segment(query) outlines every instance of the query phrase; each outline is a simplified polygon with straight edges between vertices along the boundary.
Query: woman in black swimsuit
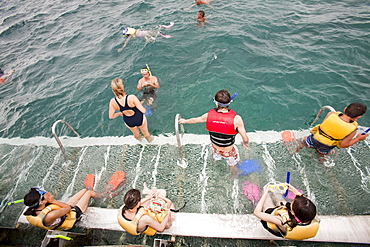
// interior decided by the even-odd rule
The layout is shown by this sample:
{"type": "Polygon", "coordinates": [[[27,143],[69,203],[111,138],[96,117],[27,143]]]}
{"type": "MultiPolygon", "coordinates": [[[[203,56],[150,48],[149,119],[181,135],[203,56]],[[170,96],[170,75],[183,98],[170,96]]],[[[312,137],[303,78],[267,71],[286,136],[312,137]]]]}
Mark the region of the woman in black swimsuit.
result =
{"type": "Polygon", "coordinates": [[[146,118],[144,114],[146,110],[135,95],[127,95],[124,91],[124,86],[122,80],[118,78],[112,80],[111,85],[112,90],[116,97],[111,99],[109,105],[109,118],[113,119],[119,116],[123,116],[124,123],[133,133],[134,137],[140,141],[142,137],[141,134],[145,137],[148,142],[151,142],[155,137],[151,136],[148,130],[146,118]]]}

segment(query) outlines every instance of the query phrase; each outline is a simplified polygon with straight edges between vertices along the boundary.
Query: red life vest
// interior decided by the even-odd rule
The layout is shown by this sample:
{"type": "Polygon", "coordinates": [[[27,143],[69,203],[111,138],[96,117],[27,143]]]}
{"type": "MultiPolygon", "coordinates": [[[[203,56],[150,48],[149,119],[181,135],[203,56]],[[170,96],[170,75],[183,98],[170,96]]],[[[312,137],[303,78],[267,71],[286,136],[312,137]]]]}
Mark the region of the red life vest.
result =
{"type": "Polygon", "coordinates": [[[217,112],[216,109],[211,109],[208,113],[208,115],[206,123],[206,128],[209,132],[213,132],[230,135],[235,135],[238,133],[235,129],[234,124],[234,119],[237,114],[233,110],[229,109],[230,110],[226,113],[217,112]]]}

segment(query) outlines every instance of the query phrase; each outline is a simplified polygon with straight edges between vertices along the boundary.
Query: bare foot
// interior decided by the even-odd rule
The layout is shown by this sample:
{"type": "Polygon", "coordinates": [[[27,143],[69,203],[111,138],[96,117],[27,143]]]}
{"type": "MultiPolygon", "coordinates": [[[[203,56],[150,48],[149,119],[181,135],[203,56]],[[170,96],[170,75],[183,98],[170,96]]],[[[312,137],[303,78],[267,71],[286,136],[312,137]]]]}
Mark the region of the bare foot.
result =
{"type": "Polygon", "coordinates": [[[151,143],[153,141],[154,137],[155,136],[149,135],[151,136],[145,137],[148,142],[151,143]]]}
{"type": "Polygon", "coordinates": [[[144,190],[143,188],[142,194],[147,195],[151,193],[151,191],[147,186],[146,182],[144,182],[143,184],[144,190]]]}

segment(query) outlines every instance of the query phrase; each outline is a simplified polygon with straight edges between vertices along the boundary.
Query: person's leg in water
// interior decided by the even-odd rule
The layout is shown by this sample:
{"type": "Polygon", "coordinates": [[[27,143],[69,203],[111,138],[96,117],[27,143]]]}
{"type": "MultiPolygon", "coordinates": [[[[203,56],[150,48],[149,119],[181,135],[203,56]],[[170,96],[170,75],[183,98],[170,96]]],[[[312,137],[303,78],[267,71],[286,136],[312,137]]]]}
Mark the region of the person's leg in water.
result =
{"type": "Polygon", "coordinates": [[[142,137],[140,133],[140,129],[139,128],[141,127],[130,127],[126,125],[128,129],[130,129],[132,132],[136,140],[137,139],[138,141],[142,141],[142,137]]]}
{"type": "Polygon", "coordinates": [[[153,141],[154,137],[151,135],[150,134],[148,130],[147,124],[147,120],[145,116],[144,117],[143,124],[137,128],[141,129],[140,130],[145,139],[150,143],[153,141]]]}

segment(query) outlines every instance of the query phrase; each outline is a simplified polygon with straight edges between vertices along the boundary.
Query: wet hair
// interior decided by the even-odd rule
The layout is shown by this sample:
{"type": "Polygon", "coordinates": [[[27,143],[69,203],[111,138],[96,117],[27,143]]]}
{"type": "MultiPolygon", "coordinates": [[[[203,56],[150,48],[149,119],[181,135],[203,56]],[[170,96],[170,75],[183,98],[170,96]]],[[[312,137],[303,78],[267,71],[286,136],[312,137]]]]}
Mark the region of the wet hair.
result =
{"type": "Polygon", "coordinates": [[[4,72],[0,67],[0,75],[1,77],[4,73],[4,72]]]}
{"type": "MultiPolygon", "coordinates": [[[[304,196],[296,196],[294,200],[294,202],[291,209],[294,213],[297,218],[303,223],[308,223],[312,221],[315,217],[317,213],[316,207],[311,200],[310,200],[304,196]]],[[[291,222],[289,222],[290,227],[295,227],[298,223],[294,216],[290,214],[291,222]]]]}
{"type": "Polygon", "coordinates": [[[123,208],[123,213],[125,210],[132,209],[139,203],[141,199],[141,195],[139,190],[135,189],[130,189],[125,195],[123,201],[124,199],[124,204],[125,204],[123,208]]]}
{"type": "MultiPolygon", "coordinates": [[[[216,101],[220,103],[226,104],[230,103],[231,99],[230,99],[231,97],[229,93],[226,89],[223,89],[221,90],[216,93],[214,98],[215,100],[216,101]]],[[[217,107],[220,108],[220,107],[221,106],[217,107]]]]}
{"type": "Polygon", "coordinates": [[[345,114],[351,118],[355,118],[359,116],[362,116],[365,112],[366,114],[367,106],[361,103],[352,103],[346,108],[345,113],[345,114]]]}
{"type": "Polygon", "coordinates": [[[123,96],[125,94],[124,89],[124,87],[122,79],[118,78],[116,78],[111,81],[111,88],[113,92],[115,95],[116,96],[123,96]]]}
{"type": "Polygon", "coordinates": [[[37,209],[39,207],[39,203],[41,195],[39,193],[36,188],[31,188],[29,192],[29,193],[24,196],[24,204],[30,207],[25,211],[24,215],[31,215],[36,216],[35,209],[37,209]]]}
{"type": "Polygon", "coordinates": [[[202,10],[198,11],[198,12],[203,18],[205,16],[205,12],[202,10]]]}

